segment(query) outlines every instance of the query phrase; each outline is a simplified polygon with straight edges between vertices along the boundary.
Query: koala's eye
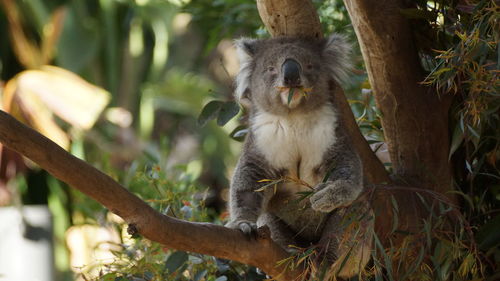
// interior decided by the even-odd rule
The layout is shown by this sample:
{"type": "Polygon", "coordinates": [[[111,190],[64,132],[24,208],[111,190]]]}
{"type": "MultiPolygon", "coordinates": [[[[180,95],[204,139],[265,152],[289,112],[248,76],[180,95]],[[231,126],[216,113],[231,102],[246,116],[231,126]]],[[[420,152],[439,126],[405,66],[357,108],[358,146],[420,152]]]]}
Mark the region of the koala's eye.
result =
{"type": "Polygon", "coordinates": [[[269,66],[268,68],[267,66],[267,71],[270,72],[275,72],[275,68],[271,66],[269,66]]]}
{"type": "Polygon", "coordinates": [[[312,70],[314,66],[312,65],[314,64],[307,64],[306,67],[307,70],[312,70]]]}

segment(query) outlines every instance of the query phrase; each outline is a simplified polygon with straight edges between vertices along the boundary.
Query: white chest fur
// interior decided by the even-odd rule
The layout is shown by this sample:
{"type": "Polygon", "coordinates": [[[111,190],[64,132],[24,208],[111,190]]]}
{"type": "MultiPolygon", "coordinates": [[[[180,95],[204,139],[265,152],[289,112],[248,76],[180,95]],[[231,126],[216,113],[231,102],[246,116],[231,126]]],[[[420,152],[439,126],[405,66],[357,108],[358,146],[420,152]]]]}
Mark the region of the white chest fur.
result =
{"type": "Polygon", "coordinates": [[[299,178],[312,186],[318,183],[319,180],[313,170],[322,162],[325,153],[331,145],[335,142],[336,138],[334,133],[337,119],[333,108],[326,105],[316,111],[305,114],[290,114],[286,116],[280,116],[262,112],[257,114],[252,118],[251,125],[255,138],[257,147],[273,167],[279,169],[286,169],[289,176],[299,178]]]}

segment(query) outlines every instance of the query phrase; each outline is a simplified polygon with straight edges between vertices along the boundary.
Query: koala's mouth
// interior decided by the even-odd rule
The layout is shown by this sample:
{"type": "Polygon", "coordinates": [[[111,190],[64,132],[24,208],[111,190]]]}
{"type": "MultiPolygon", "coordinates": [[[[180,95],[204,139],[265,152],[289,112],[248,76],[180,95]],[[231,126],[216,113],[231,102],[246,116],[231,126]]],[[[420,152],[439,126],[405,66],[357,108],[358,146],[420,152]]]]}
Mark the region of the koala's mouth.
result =
{"type": "Polygon", "coordinates": [[[302,86],[298,87],[277,87],[282,103],[291,109],[292,109],[298,106],[304,98],[308,98],[306,96],[312,92],[312,88],[306,88],[302,86]]]}

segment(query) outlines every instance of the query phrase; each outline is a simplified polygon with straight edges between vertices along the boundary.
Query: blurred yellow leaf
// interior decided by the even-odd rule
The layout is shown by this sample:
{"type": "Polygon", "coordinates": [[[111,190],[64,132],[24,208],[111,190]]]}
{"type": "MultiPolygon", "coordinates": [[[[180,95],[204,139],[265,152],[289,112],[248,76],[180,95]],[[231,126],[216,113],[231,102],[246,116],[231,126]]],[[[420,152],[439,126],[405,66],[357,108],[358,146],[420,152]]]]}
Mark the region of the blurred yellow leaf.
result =
{"type": "Polygon", "coordinates": [[[42,57],[39,49],[32,41],[28,39],[22,27],[22,22],[21,17],[19,13],[17,5],[15,1],[9,0],[1,0],[0,3],[3,4],[5,14],[8,21],[8,25],[10,38],[12,42],[13,49],[19,61],[27,68],[34,68],[38,67],[41,63],[41,59],[42,57]]]}
{"type": "Polygon", "coordinates": [[[54,50],[62,30],[63,21],[66,9],[63,7],[56,9],[51,16],[50,21],[45,24],[43,28],[43,32],[40,46],[26,34],[23,28],[23,21],[16,2],[11,0],[0,0],[0,4],[3,4],[4,9],[8,22],[9,33],[13,49],[18,59],[25,68],[37,68],[41,65],[48,64],[53,57],[54,50]]]}
{"type": "Polygon", "coordinates": [[[52,60],[54,51],[61,33],[62,31],[64,19],[66,12],[66,7],[61,7],[56,9],[51,16],[50,21],[44,26],[43,30],[43,34],[41,50],[42,60],[43,64],[48,64],[52,60]]]}
{"type": "Polygon", "coordinates": [[[64,69],[52,66],[43,66],[41,70],[33,70],[25,71],[17,76],[18,84],[22,96],[26,92],[41,99],[46,106],[61,118],[77,128],[87,129],[91,128],[110,100],[110,94],[103,89],[93,85],[87,82],[75,74],[64,69]]]}
{"type": "Polygon", "coordinates": [[[18,87],[16,78],[15,78],[7,82],[4,95],[4,109],[17,119],[29,125],[65,149],[69,149],[69,138],[65,132],[54,122],[51,111],[45,106],[39,98],[28,93],[20,94],[23,91],[18,87]]]}
{"type": "Polygon", "coordinates": [[[53,120],[52,113],[77,128],[85,130],[91,128],[110,100],[110,94],[105,90],[87,82],[75,74],[64,69],[52,66],[44,66],[39,70],[28,70],[20,73],[7,83],[3,97],[3,103],[5,110],[36,129],[66,149],[69,143],[68,137],[53,120]]]}

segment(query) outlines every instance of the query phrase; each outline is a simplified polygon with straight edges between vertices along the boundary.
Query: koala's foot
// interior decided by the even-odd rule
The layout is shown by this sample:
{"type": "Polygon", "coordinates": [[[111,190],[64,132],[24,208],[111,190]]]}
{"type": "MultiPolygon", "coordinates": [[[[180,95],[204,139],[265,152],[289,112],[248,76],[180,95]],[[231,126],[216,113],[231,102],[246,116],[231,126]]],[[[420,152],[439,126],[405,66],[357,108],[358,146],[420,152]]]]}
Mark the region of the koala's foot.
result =
{"type": "Polygon", "coordinates": [[[224,226],[234,229],[238,229],[244,233],[247,237],[255,239],[257,238],[257,226],[255,222],[253,222],[245,220],[235,220],[237,221],[232,221],[228,223],[224,226]]]}
{"type": "Polygon", "coordinates": [[[271,276],[267,275],[262,269],[258,268],[256,268],[256,273],[263,276],[267,279],[271,279],[271,276]]]}
{"type": "Polygon", "coordinates": [[[361,191],[363,187],[355,185],[351,182],[342,180],[338,180],[336,181],[330,181],[323,183],[318,184],[315,188],[314,194],[310,198],[311,206],[314,210],[327,213],[332,211],[340,207],[348,206],[357,198],[361,191]]]}

